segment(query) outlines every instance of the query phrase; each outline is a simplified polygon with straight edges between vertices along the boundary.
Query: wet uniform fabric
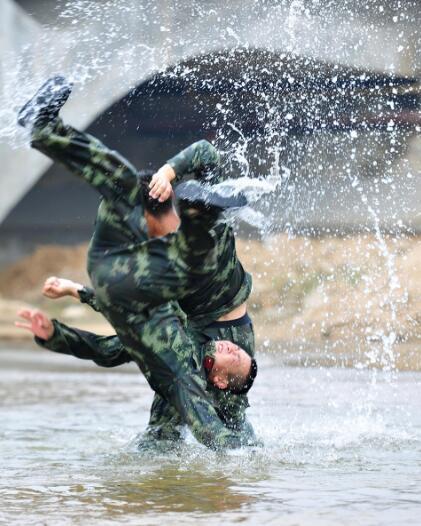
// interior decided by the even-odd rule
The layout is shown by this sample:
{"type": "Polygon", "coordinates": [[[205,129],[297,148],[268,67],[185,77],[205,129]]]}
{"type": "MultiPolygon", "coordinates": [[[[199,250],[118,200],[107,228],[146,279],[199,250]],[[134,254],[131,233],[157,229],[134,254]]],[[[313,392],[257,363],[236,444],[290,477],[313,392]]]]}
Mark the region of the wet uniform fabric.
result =
{"type": "MultiPolygon", "coordinates": [[[[97,365],[105,367],[115,367],[122,364],[132,362],[132,358],[116,336],[99,336],[90,332],[72,328],[54,319],[54,335],[47,341],[38,338],[34,339],[39,345],[52,351],[94,361],[97,365]]],[[[199,333],[193,332],[196,343],[195,352],[191,364],[194,368],[199,370],[205,380],[206,374],[203,365],[206,352],[204,343],[210,340],[222,339],[234,341],[245,349],[252,357],[254,353],[254,336],[250,318],[246,315],[242,318],[233,322],[216,322],[199,333]]],[[[250,440],[254,439],[254,431],[245,414],[246,410],[249,406],[247,396],[231,394],[214,387],[211,383],[207,383],[206,390],[217,413],[227,427],[240,432],[250,440]]],[[[172,440],[180,438],[180,426],[184,425],[179,414],[167,401],[156,394],[151,409],[150,419],[147,431],[143,437],[143,444],[152,439],[165,439],[172,440]]]]}
{"type": "MultiPolygon", "coordinates": [[[[80,358],[90,359],[99,365],[107,367],[113,367],[130,360],[121,361],[123,347],[117,336],[105,337],[75,329],[67,330],[65,325],[56,323],[57,336],[46,342],[39,342],[42,346],[54,351],[73,355],[80,358]],[[98,363],[98,359],[105,359],[105,363],[98,363]]],[[[253,326],[248,314],[238,320],[215,322],[201,329],[190,326],[190,317],[187,318],[190,332],[196,343],[197,364],[201,365],[203,361],[203,345],[212,340],[230,340],[246,351],[248,355],[254,358],[255,352],[255,343],[253,326]]],[[[227,391],[223,391],[208,383],[206,389],[218,414],[228,428],[244,432],[250,438],[254,436],[253,429],[246,416],[245,411],[250,407],[247,394],[233,394],[227,391]]],[[[174,437],[174,421],[177,426],[183,425],[180,417],[170,404],[156,394],[151,409],[150,419],[145,440],[149,437],[165,439],[174,437]]],[[[79,293],[82,301],[97,309],[94,290],[84,287],[79,293]]]]}
{"type": "MultiPolygon", "coordinates": [[[[202,274],[200,283],[196,287],[186,286],[177,298],[173,293],[170,297],[178,299],[179,304],[183,311],[188,314],[190,326],[203,328],[240,305],[246,301],[251,293],[252,283],[251,275],[245,272],[237,256],[235,245],[235,237],[232,228],[224,221],[213,222],[210,233],[214,242],[212,249],[212,273],[207,275],[205,270],[202,274]],[[194,294],[189,293],[194,289],[194,294]]],[[[166,162],[174,169],[176,176],[175,183],[188,178],[193,178],[215,182],[220,180],[220,157],[218,152],[208,141],[202,140],[189,146],[166,162]]],[[[80,294],[82,302],[86,302],[95,310],[100,311],[91,288],[85,288],[80,294]]]]}
{"type": "MultiPolygon", "coordinates": [[[[197,368],[191,367],[196,345],[186,331],[186,318],[175,299],[194,294],[202,285],[212,289],[211,284],[218,272],[215,248],[218,242],[211,230],[217,225],[218,215],[213,209],[195,215],[190,208],[180,204],[181,228],[175,233],[159,238],[148,239],[141,194],[139,172],[127,161],[93,137],[68,126],[57,120],[40,129],[33,129],[32,146],[65,166],[85,180],[104,197],[98,210],[95,230],[88,254],[88,272],[95,291],[98,307],[113,326],[126,351],[141,369],[153,390],[174,408],[199,441],[211,447],[239,447],[245,443],[241,434],[228,429],[218,416],[205,391],[206,383],[197,368]]],[[[218,164],[217,151],[209,149],[210,156],[202,160],[210,170],[218,164]]],[[[192,172],[203,173],[195,158],[192,163],[192,172]]],[[[240,305],[242,301],[241,288],[232,295],[240,305]]],[[[223,286],[230,288],[231,281],[228,275],[223,286]]],[[[215,293],[217,301],[224,294],[218,289],[215,293]]],[[[195,306],[200,311],[204,305],[199,303],[195,306]]],[[[214,312],[217,317],[219,304],[214,312]]]]}
{"type": "MultiPolygon", "coordinates": [[[[183,311],[188,314],[190,327],[203,328],[246,301],[250,295],[252,283],[251,275],[245,272],[237,256],[235,245],[235,237],[232,229],[225,221],[220,221],[213,225],[212,234],[216,240],[216,244],[213,254],[216,259],[216,271],[213,276],[212,280],[203,281],[199,289],[193,294],[187,294],[179,298],[179,304],[183,311]]],[[[189,146],[166,162],[174,169],[176,176],[175,183],[187,178],[192,178],[216,182],[221,181],[221,160],[218,152],[208,141],[202,140],[189,146]]]]}

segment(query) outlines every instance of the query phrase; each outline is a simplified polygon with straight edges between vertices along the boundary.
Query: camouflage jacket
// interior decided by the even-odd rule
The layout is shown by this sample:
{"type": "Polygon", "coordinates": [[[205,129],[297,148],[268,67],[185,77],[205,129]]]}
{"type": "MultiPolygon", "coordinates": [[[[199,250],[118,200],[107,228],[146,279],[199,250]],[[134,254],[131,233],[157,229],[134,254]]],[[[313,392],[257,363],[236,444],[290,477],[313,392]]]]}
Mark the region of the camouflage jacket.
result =
{"type": "MultiPolygon", "coordinates": [[[[252,276],[245,271],[237,256],[234,233],[231,227],[224,221],[219,221],[210,231],[215,245],[213,256],[214,263],[208,266],[208,272],[199,277],[192,275],[191,283],[187,284],[177,299],[181,308],[188,316],[190,326],[200,329],[245,302],[251,293],[252,283],[252,276]]],[[[220,156],[215,147],[204,139],[191,145],[166,162],[173,167],[176,174],[176,183],[192,176],[198,180],[209,179],[215,180],[220,177],[220,156]]],[[[100,311],[93,289],[85,287],[80,294],[81,301],[90,305],[93,309],[100,311]]],[[[166,269],[155,265],[155,269],[161,276],[165,275],[166,269]]],[[[160,244],[164,238],[172,238],[171,234],[160,239],[160,244]]],[[[165,266],[166,258],[161,258],[165,266]]]]}
{"type": "MultiPolygon", "coordinates": [[[[127,363],[133,362],[133,358],[126,350],[117,336],[101,336],[85,331],[70,327],[53,319],[54,329],[54,335],[47,341],[35,337],[37,344],[46,349],[62,354],[71,355],[81,359],[90,360],[100,366],[110,368],[127,363]]],[[[242,432],[248,436],[244,438],[250,439],[254,437],[254,432],[245,415],[245,411],[249,405],[247,395],[234,395],[227,391],[222,391],[208,382],[206,389],[219,416],[227,427],[242,432]]],[[[254,355],[254,339],[252,327],[231,327],[230,331],[216,331],[212,327],[199,333],[193,333],[196,337],[196,351],[191,357],[189,366],[199,371],[206,382],[206,375],[203,365],[206,350],[203,344],[211,337],[219,335],[219,339],[231,339],[241,346],[252,356],[254,355]]],[[[161,437],[174,436],[174,425],[182,425],[180,418],[174,419],[174,413],[167,404],[154,402],[151,411],[149,427],[158,426],[161,437]]],[[[152,434],[156,434],[156,430],[148,429],[152,434]]]]}
{"type": "MultiPolygon", "coordinates": [[[[233,229],[225,222],[219,221],[210,232],[215,240],[215,268],[210,281],[207,276],[197,281],[201,288],[196,288],[193,294],[191,289],[178,302],[187,316],[189,330],[199,346],[214,334],[219,339],[231,339],[246,350],[250,355],[254,357],[254,337],[252,327],[248,330],[230,329],[216,331],[208,328],[212,322],[247,300],[251,291],[251,275],[245,272],[237,256],[233,229]]],[[[209,179],[216,180],[220,178],[220,155],[208,141],[202,140],[191,145],[166,162],[174,168],[177,183],[186,178],[193,177],[200,180],[209,179]]],[[[213,404],[226,425],[230,421],[234,427],[239,428],[246,421],[245,410],[249,407],[247,395],[232,395],[208,385],[207,389],[212,395],[213,404]]],[[[121,356],[121,344],[118,338],[104,340],[100,337],[84,334],[84,338],[89,340],[90,348],[101,352],[103,345],[107,354],[121,356]]],[[[100,311],[93,289],[84,287],[79,293],[81,301],[100,311]]],[[[161,403],[159,405],[160,416],[151,414],[151,421],[159,421],[161,427],[167,419],[161,403]]],[[[200,346],[195,355],[200,356],[200,346]]]]}
{"type": "MultiPolygon", "coordinates": [[[[129,162],[116,152],[108,148],[98,139],[64,124],[58,119],[47,124],[43,129],[32,129],[31,145],[54,160],[60,162],[76,175],[82,178],[102,195],[103,199],[98,210],[95,229],[88,254],[88,270],[96,295],[99,308],[114,328],[126,351],[137,364],[154,390],[180,414],[198,440],[211,447],[237,447],[245,442],[240,435],[231,431],[221,422],[205,391],[206,383],[192,362],[195,346],[194,342],[187,332],[185,317],[177,302],[207,286],[212,294],[207,299],[215,304],[215,318],[224,292],[211,286],[218,280],[217,259],[215,255],[218,239],[212,230],[216,225],[219,213],[212,209],[190,215],[191,205],[180,202],[180,226],[177,232],[161,238],[148,238],[140,187],[140,174],[129,162]]],[[[192,170],[200,172],[218,165],[216,150],[198,166],[196,156],[190,156],[192,170]]],[[[230,289],[235,296],[239,291],[233,287],[228,274],[222,288],[230,289]]]]}

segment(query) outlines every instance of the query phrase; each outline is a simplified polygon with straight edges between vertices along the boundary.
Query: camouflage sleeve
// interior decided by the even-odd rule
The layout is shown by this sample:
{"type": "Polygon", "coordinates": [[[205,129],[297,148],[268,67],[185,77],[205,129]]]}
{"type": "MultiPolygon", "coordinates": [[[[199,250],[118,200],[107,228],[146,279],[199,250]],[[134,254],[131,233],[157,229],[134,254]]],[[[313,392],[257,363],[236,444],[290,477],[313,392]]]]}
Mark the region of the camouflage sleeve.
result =
{"type": "Polygon", "coordinates": [[[193,177],[196,179],[202,179],[206,177],[210,177],[217,174],[220,166],[220,154],[212,144],[205,140],[201,140],[192,144],[166,162],[172,166],[176,174],[176,183],[188,177],[193,177]]]}
{"type": "Polygon", "coordinates": [[[114,367],[132,361],[130,355],[128,354],[117,336],[99,336],[89,332],[71,328],[53,319],[54,329],[54,334],[49,340],[45,340],[35,337],[36,343],[42,347],[58,353],[71,355],[81,359],[92,360],[99,366],[108,367],[114,367]]]}
{"type": "Polygon", "coordinates": [[[257,444],[254,436],[250,437],[245,433],[239,430],[233,430],[226,427],[218,415],[214,407],[210,402],[207,395],[204,391],[204,386],[198,374],[193,374],[186,371],[186,374],[178,377],[171,387],[169,400],[179,412],[184,422],[188,425],[194,436],[198,441],[213,449],[237,448],[257,444]]]}
{"type": "Polygon", "coordinates": [[[96,301],[96,296],[94,291],[92,288],[84,286],[81,290],[78,291],[79,296],[81,303],[84,303],[90,306],[91,308],[97,312],[101,312],[101,311],[96,301]]]}

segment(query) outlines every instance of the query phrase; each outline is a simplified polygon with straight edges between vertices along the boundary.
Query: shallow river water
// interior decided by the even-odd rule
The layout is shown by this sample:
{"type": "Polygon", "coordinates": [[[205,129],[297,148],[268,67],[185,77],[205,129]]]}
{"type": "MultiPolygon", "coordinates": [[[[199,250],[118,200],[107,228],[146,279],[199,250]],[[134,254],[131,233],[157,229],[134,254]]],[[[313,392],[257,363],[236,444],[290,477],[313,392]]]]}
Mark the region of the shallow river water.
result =
{"type": "Polygon", "coordinates": [[[4,347],[0,351],[0,452],[1,458],[0,503],[0,523],[25,525],[124,524],[135,525],[200,524],[351,525],[421,524],[421,373],[398,373],[394,375],[356,369],[287,367],[278,355],[260,356],[260,371],[251,395],[250,417],[264,443],[263,448],[217,454],[195,443],[190,436],[182,446],[144,452],[136,451],[135,436],[145,427],[152,395],[146,383],[135,367],[127,366],[113,370],[101,369],[90,363],[36,349],[16,350],[4,347]]]}

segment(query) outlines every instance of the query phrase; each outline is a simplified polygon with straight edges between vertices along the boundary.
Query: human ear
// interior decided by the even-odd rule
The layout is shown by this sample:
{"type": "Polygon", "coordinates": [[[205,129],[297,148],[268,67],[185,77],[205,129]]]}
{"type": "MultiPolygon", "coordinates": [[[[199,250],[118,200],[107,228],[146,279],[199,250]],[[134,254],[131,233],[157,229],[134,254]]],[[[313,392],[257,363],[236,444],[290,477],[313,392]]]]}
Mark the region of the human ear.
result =
{"type": "Polygon", "coordinates": [[[222,378],[219,376],[215,376],[213,380],[213,384],[219,389],[223,390],[227,388],[228,386],[228,382],[227,380],[222,378]]]}

